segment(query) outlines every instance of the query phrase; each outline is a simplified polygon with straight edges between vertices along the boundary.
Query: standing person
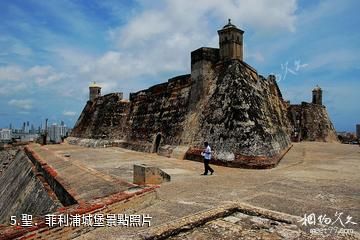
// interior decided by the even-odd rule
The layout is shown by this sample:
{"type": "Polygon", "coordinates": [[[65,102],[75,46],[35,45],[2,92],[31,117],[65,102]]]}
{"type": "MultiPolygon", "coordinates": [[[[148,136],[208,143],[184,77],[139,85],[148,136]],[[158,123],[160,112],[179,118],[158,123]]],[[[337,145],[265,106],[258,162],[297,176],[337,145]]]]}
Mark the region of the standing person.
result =
{"type": "Polygon", "coordinates": [[[207,175],[208,173],[209,170],[211,174],[211,176],[214,172],[214,171],[209,165],[209,163],[211,159],[211,148],[208,143],[209,142],[204,142],[205,149],[202,153],[201,155],[204,156],[204,167],[205,169],[203,174],[201,175],[207,175]]]}

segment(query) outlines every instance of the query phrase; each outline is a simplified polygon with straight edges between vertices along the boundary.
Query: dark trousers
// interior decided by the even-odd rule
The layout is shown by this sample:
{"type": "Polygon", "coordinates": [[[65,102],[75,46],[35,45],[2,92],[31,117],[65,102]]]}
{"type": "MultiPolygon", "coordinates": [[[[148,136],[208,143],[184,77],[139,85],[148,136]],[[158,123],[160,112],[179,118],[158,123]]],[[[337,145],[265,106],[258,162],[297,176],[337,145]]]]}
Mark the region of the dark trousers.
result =
{"type": "Polygon", "coordinates": [[[204,174],[208,174],[208,171],[212,172],[211,173],[215,171],[209,166],[209,164],[210,160],[204,159],[204,165],[205,171],[204,169],[204,174]]]}

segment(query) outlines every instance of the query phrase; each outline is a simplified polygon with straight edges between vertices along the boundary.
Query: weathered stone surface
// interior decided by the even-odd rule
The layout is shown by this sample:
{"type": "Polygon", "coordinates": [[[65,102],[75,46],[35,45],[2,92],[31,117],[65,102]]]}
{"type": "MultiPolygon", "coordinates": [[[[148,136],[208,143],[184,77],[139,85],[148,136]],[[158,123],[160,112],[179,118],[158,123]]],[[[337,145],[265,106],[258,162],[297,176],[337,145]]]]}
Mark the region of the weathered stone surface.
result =
{"type": "Polygon", "coordinates": [[[288,116],[290,120],[292,129],[291,133],[291,137],[293,141],[308,141],[331,142],[336,142],[338,141],[334,127],[330,120],[325,106],[311,103],[302,102],[301,105],[290,105],[288,111],[288,116]]]}
{"type": "Polygon", "coordinates": [[[18,148],[7,148],[9,149],[1,150],[0,151],[0,175],[7,169],[12,161],[13,161],[18,150],[18,148]]]}
{"type": "Polygon", "coordinates": [[[128,114],[129,108],[129,102],[122,100],[122,93],[112,93],[95,99],[92,102],[90,101],[87,102],[72,132],[72,136],[77,137],[86,138],[105,139],[122,139],[126,136],[127,128],[126,119],[128,114]]]}
{"type": "Polygon", "coordinates": [[[85,147],[91,147],[95,148],[104,147],[112,147],[114,146],[121,147],[124,142],[123,140],[102,139],[98,139],[82,138],[72,137],[68,137],[66,140],[69,144],[82,146],[85,147]]]}
{"type": "Polygon", "coordinates": [[[160,145],[179,145],[181,141],[181,134],[183,130],[183,123],[186,118],[191,82],[190,75],[183,75],[169,80],[169,81],[163,84],[156,85],[146,90],[135,93],[130,95],[130,103],[131,101],[130,113],[128,121],[130,130],[128,137],[128,141],[133,142],[139,142],[148,145],[152,145],[151,150],[156,153],[160,145]]]}
{"type": "Polygon", "coordinates": [[[22,214],[30,214],[35,216],[42,215],[53,211],[62,206],[59,202],[55,201],[50,197],[39,179],[37,178],[32,170],[32,164],[23,151],[19,151],[16,155],[13,161],[10,162],[8,167],[0,176],[0,223],[5,224],[9,224],[10,220],[10,216],[14,215],[19,219],[22,214]]]}
{"type": "MultiPolygon", "coordinates": [[[[296,224],[299,219],[298,217],[255,207],[246,204],[238,203],[240,204],[233,203],[198,213],[158,226],[146,231],[143,231],[132,238],[137,239],[225,239],[313,239],[317,239],[302,230],[296,224]]],[[[328,236],[321,235],[319,239],[327,239],[328,236]]],[[[348,239],[346,238],[338,238],[341,239],[348,239]]]]}
{"type": "MultiPolygon", "coordinates": [[[[208,100],[204,102],[204,107],[200,119],[200,128],[197,134],[198,146],[201,147],[202,142],[209,141],[214,147],[214,158],[220,161],[229,162],[235,161],[246,164],[243,160],[243,156],[253,158],[251,157],[263,158],[264,162],[273,157],[279,158],[283,150],[289,147],[290,141],[286,131],[289,125],[286,115],[286,108],[283,103],[280,91],[278,89],[276,82],[273,78],[265,79],[254,71],[241,61],[231,61],[220,67],[216,81],[210,83],[211,85],[209,93],[208,100]]],[[[260,159],[257,164],[262,164],[260,159]]]]}

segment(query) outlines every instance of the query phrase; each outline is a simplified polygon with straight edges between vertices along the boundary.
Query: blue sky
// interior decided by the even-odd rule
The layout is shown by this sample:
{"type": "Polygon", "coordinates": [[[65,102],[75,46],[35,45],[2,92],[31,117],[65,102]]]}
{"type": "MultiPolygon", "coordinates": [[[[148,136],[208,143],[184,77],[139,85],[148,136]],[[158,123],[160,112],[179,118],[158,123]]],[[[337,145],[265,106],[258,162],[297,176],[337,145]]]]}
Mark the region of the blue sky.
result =
{"type": "Polygon", "coordinates": [[[218,47],[217,31],[231,18],[233,23],[245,31],[245,61],[255,68],[263,75],[276,74],[284,97],[294,103],[311,100],[311,91],[318,83],[324,91],[324,102],[337,131],[354,131],[355,124],[360,122],[359,90],[360,86],[360,33],[358,29],[360,22],[358,11],[360,4],[358,0],[325,0],[321,1],[289,0],[222,0],[160,0],[156,1],[144,0],[131,1],[81,0],[44,1],[40,0],[5,0],[0,2],[0,127],[6,127],[11,123],[19,128],[22,122],[29,121],[37,125],[47,117],[52,122],[65,121],[69,126],[73,126],[88,98],[88,85],[94,80],[103,86],[103,94],[114,92],[124,92],[126,99],[129,93],[143,89],[177,75],[190,72],[190,52],[202,46],[218,47]]]}

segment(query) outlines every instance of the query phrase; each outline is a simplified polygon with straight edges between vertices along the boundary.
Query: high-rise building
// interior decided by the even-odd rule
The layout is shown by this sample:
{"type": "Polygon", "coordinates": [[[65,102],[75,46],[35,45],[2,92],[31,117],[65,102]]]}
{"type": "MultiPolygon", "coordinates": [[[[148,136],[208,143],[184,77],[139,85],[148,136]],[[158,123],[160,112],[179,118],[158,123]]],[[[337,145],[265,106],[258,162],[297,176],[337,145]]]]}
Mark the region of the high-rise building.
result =
{"type": "Polygon", "coordinates": [[[25,133],[30,133],[30,124],[28,120],[26,123],[25,129],[25,133]]]}
{"type": "Polygon", "coordinates": [[[12,137],[11,129],[1,129],[0,132],[0,141],[5,142],[11,141],[12,137]]]}
{"type": "Polygon", "coordinates": [[[62,138],[67,136],[67,132],[68,130],[66,126],[67,125],[58,125],[55,123],[48,127],[48,135],[50,139],[50,141],[54,143],[58,143],[62,142],[62,138]]]}
{"type": "Polygon", "coordinates": [[[51,125],[48,129],[48,134],[51,142],[58,143],[60,143],[61,142],[60,129],[57,125],[57,123],[56,125],[55,123],[51,125]]]}
{"type": "Polygon", "coordinates": [[[356,134],[357,138],[359,138],[360,140],[360,124],[357,124],[356,127],[356,134]]]}
{"type": "Polygon", "coordinates": [[[62,138],[63,137],[67,136],[68,129],[67,129],[66,125],[61,125],[59,126],[60,130],[60,134],[62,138]]]}

